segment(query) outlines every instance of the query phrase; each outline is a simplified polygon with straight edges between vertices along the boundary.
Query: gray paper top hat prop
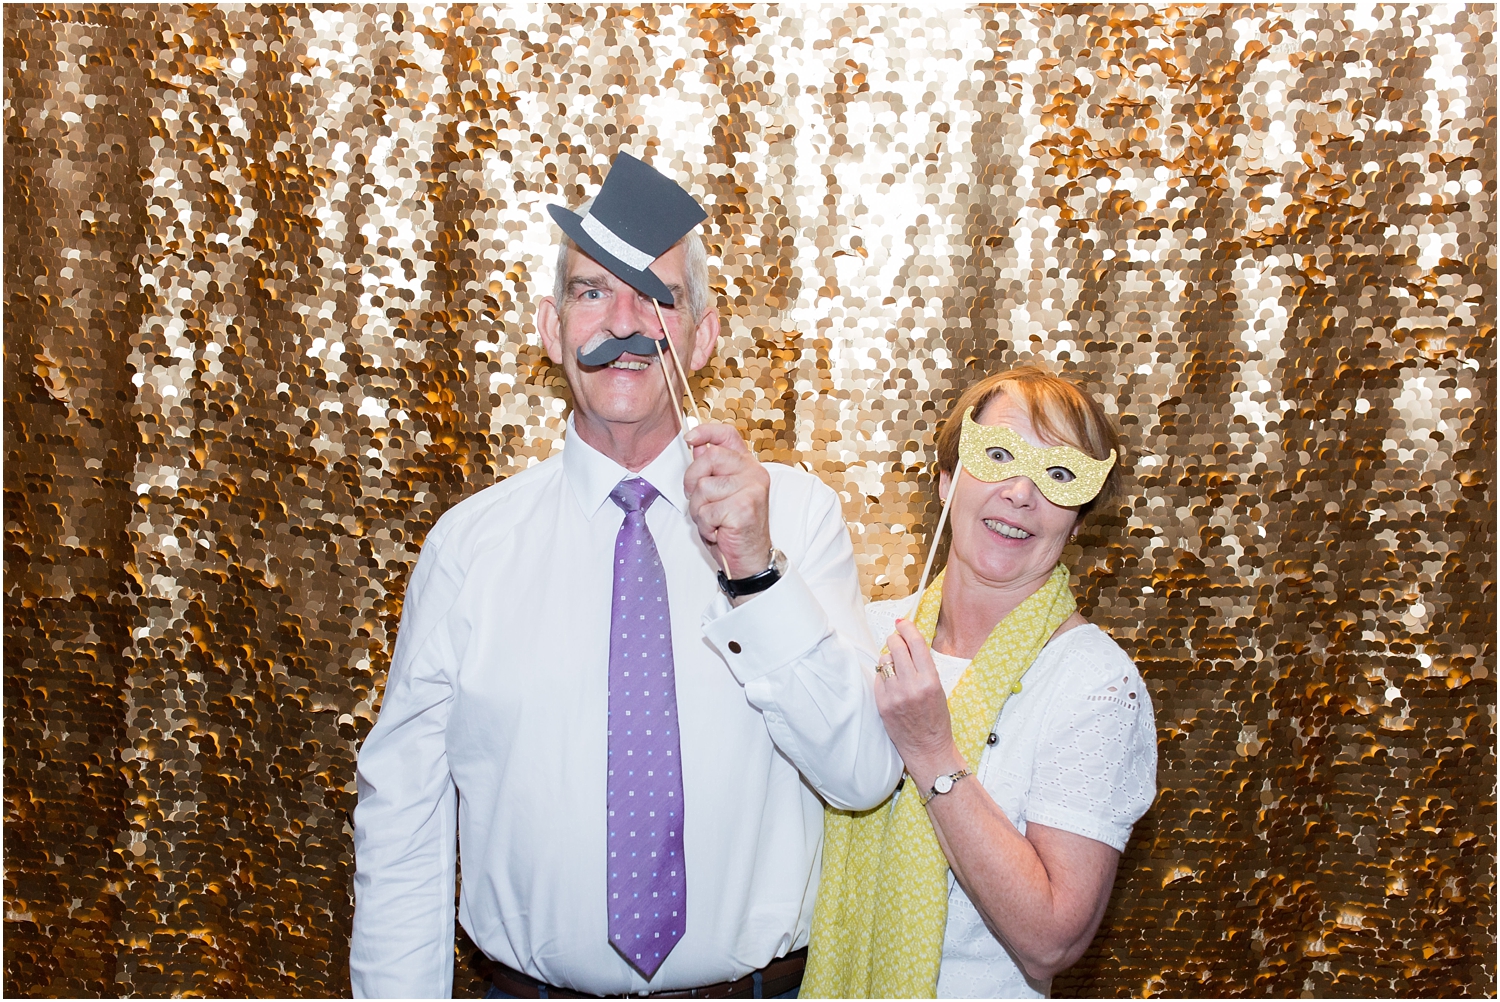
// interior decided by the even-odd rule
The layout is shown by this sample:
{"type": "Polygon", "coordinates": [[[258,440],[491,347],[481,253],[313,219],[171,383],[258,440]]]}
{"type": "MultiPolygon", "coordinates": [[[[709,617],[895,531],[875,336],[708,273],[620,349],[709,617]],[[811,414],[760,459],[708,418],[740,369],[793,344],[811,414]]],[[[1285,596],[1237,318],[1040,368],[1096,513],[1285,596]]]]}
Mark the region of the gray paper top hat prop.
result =
{"type": "Polygon", "coordinates": [[[694,198],[674,182],[630,154],[622,152],[617,155],[606,178],[589,210],[581,215],[559,205],[548,205],[548,212],[579,249],[634,288],[666,305],[675,305],[673,295],[648,266],[708,216],[694,198]]]}

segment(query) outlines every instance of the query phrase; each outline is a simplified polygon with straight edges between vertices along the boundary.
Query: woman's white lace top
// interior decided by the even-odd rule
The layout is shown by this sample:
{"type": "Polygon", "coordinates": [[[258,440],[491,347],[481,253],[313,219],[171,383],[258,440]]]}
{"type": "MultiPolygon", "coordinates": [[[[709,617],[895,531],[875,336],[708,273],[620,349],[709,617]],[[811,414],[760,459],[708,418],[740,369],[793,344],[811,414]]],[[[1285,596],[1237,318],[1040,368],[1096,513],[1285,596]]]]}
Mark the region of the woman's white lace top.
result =
{"type": "MultiPolygon", "coordinates": [[[[983,752],[976,777],[1023,835],[1029,822],[1075,833],[1123,850],[1133,826],[1155,799],[1156,735],[1152,703],[1132,660],[1105,632],[1090,624],[1070,629],[1048,643],[1023,678],[1022,690],[1007,700],[994,730],[996,738],[983,752]]],[[[950,872],[950,899],[938,989],[939,998],[1046,998],[1050,983],[1029,980],[1003,944],[995,938],[950,872]]],[[[872,634],[883,647],[899,616],[910,613],[910,598],[872,603],[866,607],[872,634]]],[[[933,656],[946,692],[950,694],[970,662],[936,652],[933,656]]]]}

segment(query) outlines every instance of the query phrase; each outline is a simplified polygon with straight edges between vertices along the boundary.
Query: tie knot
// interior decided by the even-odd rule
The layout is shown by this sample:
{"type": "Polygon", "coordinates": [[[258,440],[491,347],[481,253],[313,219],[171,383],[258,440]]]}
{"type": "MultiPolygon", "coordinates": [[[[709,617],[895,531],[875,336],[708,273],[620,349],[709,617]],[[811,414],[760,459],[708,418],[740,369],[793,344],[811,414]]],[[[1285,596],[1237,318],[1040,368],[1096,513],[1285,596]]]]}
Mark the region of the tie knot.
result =
{"type": "Polygon", "coordinates": [[[644,512],[660,494],[649,482],[639,478],[623,479],[611,492],[610,498],[627,513],[644,512]]]}

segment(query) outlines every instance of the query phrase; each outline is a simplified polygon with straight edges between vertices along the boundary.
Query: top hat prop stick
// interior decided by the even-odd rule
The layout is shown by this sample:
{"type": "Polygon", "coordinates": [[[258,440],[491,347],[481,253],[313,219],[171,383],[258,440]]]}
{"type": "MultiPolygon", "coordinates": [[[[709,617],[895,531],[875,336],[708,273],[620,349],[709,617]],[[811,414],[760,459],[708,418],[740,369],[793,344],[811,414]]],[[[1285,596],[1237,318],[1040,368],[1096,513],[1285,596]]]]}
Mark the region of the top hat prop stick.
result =
{"type": "MultiPolygon", "coordinates": [[[[693,414],[699,424],[705,423],[702,413],[689,385],[684,367],[672,341],[663,317],[659,302],[653,298],[652,302],[654,307],[673,362],[681,382],[682,391],[692,406],[693,414]]],[[[657,347],[658,355],[662,354],[659,341],[657,347]]],[[[662,363],[665,367],[665,358],[662,363]]]]}
{"type": "Polygon", "coordinates": [[[963,469],[961,460],[956,462],[953,476],[950,481],[950,489],[941,511],[940,518],[929,549],[929,553],[916,592],[916,601],[920,603],[937,551],[941,542],[951,504],[956,493],[959,476],[963,469]]]}
{"type": "MultiPolygon", "coordinates": [[[[668,345],[680,376],[682,373],[682,368],[661,315],[659,305],[657,305],[658,318],[662,325],[664,339],[668,345]]],[[[656,349],[664,376],[671,391],[675,392],[662,350],[660,341],[655,341],[656,349]]],[[[683,376],[683,387],[688,399],[692,404],[695,416],[700,426],[704,422],[696,400],[688,389],[685,376],[683,376]]],[[[727,562],[723,556],[719,553],[718,560],[726,578],[731,577],[727,562]]],[[[687,413],[679,398],[679,413],[684,419],[687,413]]]]}

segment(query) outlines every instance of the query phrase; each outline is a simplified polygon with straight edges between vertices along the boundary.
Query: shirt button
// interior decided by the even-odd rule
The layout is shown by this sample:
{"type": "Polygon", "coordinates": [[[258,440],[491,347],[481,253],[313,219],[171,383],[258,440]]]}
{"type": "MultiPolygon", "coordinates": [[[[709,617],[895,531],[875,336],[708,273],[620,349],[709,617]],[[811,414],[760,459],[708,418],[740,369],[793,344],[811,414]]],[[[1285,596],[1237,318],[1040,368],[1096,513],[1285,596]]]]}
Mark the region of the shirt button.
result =
{"type": "Polygon", "coordinates": [[[742,649],[741,645],[736,641],[730,641],[727,646],[731,653],[737,654],[741,653],[742,649]]]}

